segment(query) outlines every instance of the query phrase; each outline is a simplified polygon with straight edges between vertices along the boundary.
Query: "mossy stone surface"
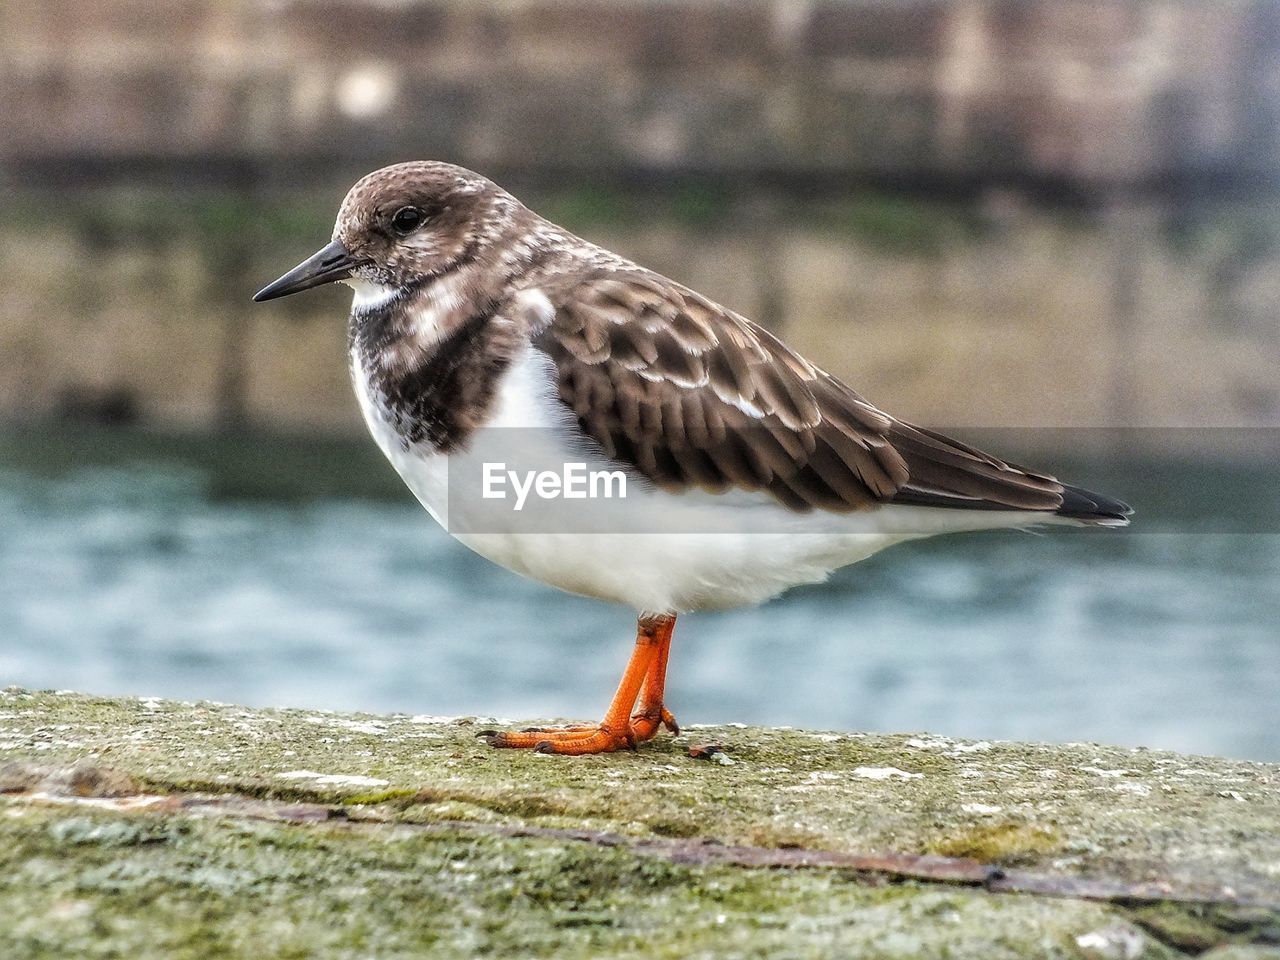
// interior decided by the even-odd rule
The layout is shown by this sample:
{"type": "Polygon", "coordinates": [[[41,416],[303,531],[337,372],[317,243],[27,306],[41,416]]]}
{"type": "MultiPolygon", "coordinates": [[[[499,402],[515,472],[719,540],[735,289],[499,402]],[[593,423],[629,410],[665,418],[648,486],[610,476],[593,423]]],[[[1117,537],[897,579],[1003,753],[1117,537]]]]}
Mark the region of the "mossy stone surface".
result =
{"type": "Polygon", "coordinates": [[[638,752],[577,759],[491,749],[475,737],[492,721],[280,710],[10,690],[0,693],[0,943],[5,957],[414,957],[418,956],[1153,957],[1191,955],[1228,945],[1266,951],[1280,933],[1280,766],[1090,745],[1036,745],[735,727],[699,728],[644,744],[638,752]],[[1053,878],[1102,879],[1169,891],[1169,902],[1097,902],[1074,897],[992,893],[982,888],[835,869],[762,869],[654,855],[646,844],[671,843],[676,837],[755,847],[960,857],[1053,878]],[[188,801],[193,794],[228,804],[250,798],[321,805],[279,815],[229,815],[188,801]],[[731,765],[691,759],[687,748],[703,741],[723,744],[731,765]],[[599,843],[552,834],[553,830],[598,831],[617,838],[599,843]]]}

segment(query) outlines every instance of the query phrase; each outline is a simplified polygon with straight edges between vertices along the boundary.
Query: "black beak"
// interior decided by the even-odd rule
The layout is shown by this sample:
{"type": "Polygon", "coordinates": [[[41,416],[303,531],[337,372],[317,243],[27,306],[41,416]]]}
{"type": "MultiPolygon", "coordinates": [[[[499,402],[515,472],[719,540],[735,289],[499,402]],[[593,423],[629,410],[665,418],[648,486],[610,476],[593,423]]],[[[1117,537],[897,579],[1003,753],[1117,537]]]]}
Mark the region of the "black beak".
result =
{"type": "Polygon", "coordinates": [[[334,240],[322,249],[252,296],[256,303],[284,296],[349,277],[357,261],[340,241],[334,240]]]}

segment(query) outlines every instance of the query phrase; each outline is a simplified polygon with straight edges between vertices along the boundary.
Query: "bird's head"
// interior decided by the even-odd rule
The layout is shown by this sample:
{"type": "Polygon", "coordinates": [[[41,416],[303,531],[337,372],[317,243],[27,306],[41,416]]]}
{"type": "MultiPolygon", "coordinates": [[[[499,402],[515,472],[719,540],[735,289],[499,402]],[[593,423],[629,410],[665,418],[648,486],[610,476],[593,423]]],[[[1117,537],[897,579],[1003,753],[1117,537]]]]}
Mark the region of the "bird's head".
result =
{"type": "Polygon", "coordinates": [[[420,160],[386,167],[365,176],[352,187],[341,205],[330,244],[255,294],[254,301],[270,300],[334,281],[343,281],[369,295],[391,297],[484,256],[513,225],[519,204],[506,192],[482,176],[454,165],[420,160]]]}

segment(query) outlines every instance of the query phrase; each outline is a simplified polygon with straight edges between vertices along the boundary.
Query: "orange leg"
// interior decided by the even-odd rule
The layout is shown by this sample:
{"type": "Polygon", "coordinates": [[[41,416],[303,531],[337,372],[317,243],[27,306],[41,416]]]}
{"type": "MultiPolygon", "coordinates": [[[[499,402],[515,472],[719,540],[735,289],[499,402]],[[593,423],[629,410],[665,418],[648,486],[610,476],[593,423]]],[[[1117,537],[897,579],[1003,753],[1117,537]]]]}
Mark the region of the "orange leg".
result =
{"type": "Polygon", "coordinates": [[[631,718],[632,731],[638,741],[650,740],[664,724],[673,735],[679,735],[679,727],[674,717],[664,704],[666,674],[671,642],[676,619],[674,615],[653,618],[658,639],[658,651],[643,684],[637,711],[631,718]]]}
{"type": "Polygon", "coordinates": [[[635,647],[614,697],[602,721],[595,726],[581,725],[551,729],[532,728],[518,732],[487,732],[483,734],[492,746],[507,748],[531,748],[541,752],[577,755],[610,752],[626,747],[634,748],[637,742],[652,738],[661,723],[676,731],[674,718],[662,705],[668,651],[675,620],[674,614],[639,619],[635,647]],[[630,715],[640,697],[640,711],[634,718],[630,715]]]}

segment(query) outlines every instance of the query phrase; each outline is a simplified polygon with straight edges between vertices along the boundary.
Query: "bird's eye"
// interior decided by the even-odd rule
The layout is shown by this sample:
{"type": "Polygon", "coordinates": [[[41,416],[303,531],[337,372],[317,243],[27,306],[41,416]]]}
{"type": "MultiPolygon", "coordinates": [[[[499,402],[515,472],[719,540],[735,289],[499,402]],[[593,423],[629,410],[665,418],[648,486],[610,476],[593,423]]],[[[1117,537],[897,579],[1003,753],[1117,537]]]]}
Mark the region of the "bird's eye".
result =
{"type": "Polygon", "coordinates": [[[407,235],[420,226],[425,219],[421,210],[412,206],[406,206],[397,210],[391,217],[391,224],[394,230],[403,235],[407,235]]]}

